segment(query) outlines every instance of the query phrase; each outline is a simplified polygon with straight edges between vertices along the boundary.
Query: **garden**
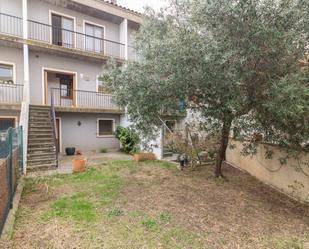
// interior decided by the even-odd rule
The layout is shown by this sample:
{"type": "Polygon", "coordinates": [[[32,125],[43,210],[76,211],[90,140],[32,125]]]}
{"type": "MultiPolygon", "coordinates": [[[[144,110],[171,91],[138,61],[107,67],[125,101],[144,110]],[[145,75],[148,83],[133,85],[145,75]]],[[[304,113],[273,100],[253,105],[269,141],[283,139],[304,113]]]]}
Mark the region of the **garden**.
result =
{"type": "Polygon", "coordinates": [[[309,212],[308,207],[298,203],[264,185],[250,176],[224,164],[226,179],[213,177],[214,165],[199,167],[193,171],[186,168],[181,172],[171,163],[159,161],[136,162],[125,160],[104,160],[100,159],[91,163],[86,172],[72,175],[57,175],[35,178],[27,178],[18,211],[11,241],[0,248],[60,248],[126,248],[130,249],[151,248],[219,249],[234,248],[304,249],[309,247],[309,212]]]}

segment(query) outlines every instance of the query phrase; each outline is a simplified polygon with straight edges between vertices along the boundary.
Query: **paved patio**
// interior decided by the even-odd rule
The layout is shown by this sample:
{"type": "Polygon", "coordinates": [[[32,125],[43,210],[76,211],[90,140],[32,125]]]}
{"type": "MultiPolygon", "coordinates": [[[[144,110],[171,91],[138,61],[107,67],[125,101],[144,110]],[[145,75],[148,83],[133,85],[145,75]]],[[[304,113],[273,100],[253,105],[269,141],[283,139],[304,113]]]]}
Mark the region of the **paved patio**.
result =
{"type": "Polygon", "coordinates": [[[68,156],[64,155],[59,155],[59,161],[58,168],[59,169],[42,172],[33,172],[26,175],[30,177],[42,175],[50,175],[59,173],[60,174],[71,174],[72,172],[72,160],[75,159],[80,158],[84,158],[87,160],[87,164],[90,165],[95,165],[97,160],[101,162],[105,160],[107,161],[114,160],[132,160],[132,156],[125,153],[114,150],[115,151],[110,151],[106,153],[90,152],[85,152],[81,155],[68,156]]]}

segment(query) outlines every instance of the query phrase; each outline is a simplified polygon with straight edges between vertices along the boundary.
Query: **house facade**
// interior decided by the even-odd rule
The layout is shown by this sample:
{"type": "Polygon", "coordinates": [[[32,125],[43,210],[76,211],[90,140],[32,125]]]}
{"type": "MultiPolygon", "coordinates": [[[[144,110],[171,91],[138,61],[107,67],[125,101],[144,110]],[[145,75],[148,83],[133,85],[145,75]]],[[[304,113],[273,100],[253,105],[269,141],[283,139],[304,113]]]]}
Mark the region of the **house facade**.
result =
{"type": "Polygon", "coordinates": [[[104,65],[108,59],[113,58],[120,64],[127,60],[135,60],[135,52],[131,45],[133,41],[133,35],[139,28],[142,18],[140,14],[120,6],[115,1],[93,0],[0,0],[0,131],[13,126],[22,125],[24,130],[24,151],[25,161],[29,169],[35,169],[49,165],[56,166],[57,160],[57,152],[63,153],[66,147],[73,147],[82,151],[97,151],[102,148],[113,149],[119,148],[119,143],[113,134],[114,129],[124,121],[124,111],[113,103],[113,96],[104,89],[104,84],[100,79],[104,65]]]}

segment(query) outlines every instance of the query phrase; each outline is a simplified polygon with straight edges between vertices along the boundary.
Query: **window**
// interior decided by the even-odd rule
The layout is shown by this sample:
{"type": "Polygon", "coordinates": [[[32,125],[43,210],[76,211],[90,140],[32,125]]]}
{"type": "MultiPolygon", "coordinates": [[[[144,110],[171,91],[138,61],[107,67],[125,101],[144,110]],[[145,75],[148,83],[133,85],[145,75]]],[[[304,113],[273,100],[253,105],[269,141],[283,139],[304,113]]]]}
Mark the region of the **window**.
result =
{"type": "Polygon", "coordinates": [[[61,75],[57,74],[58,79],[59,77],[60,85],[60,89],[61,97],[64,98],[73,98],[73,76],[69,75],[61,75]]]}
{"type": "Polygon", "coordinates": [[[172,120],[168,120],[165,122],[167,127],[168,127],[167,132],[171,132],[170,131],[174,132],[176,125],[176,121],[172,120]]]}
{"type": "Polygon", "coordinates": [[[115,120],[103,119],[98,119],[98,124],[97,122],[98,128],[98,136],[106,136],[113,135],[114,130],[115,126],[115,120]]]}
{"type": "Polygon", "coordinates": [[[0,83],[3,84],[14,84],[14,69],[13,65],[11,65],[0,63],[0,83]]]}
{"type": "Polygon", "coordinates": [[[104,27],[99,26],[87,23],[85,23],[85,35],[86,33],[85,42],[85,49],[88,51],[92,51],[98,53],[103,53],[104,49],[104,27]]]}
{"type": "Polygon", "coordinates": [[[57,14],[52,13],[51,15],[52,27],[52,42],[53,44],[70,48],[74,47],[74,21],[72,18],[68,18],[57,14]]]}
{"type": "Polygon", "coordinates": [[[1,118],[0,116],[0,131],[4,131],[10,128],[15,128],[16,119],[14,117],[10,118],[1,118]]]}
{"type": "Polygon", "coordinates": [[[110,92],[105,83],[101,78],[100,76],[97,76],[97,92],[105,94],[110,94],[110,92]]]}

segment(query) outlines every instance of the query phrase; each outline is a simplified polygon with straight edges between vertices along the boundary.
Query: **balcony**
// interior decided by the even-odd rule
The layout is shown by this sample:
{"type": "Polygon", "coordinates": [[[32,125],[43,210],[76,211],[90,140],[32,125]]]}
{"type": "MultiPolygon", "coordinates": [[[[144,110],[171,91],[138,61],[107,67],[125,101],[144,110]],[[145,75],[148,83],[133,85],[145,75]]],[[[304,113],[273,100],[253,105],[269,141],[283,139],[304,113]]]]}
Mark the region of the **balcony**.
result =
{"type": "Polygon", "coordinates": [[[22,101],[23,97],[23,85],[15,84],[6,84],[0,83],[0,104],[3,105],[20,105],[22,101]]]}
{"type": "Polygon", "coordinates": [[[54,88],[50,88],[50,104],[55,107],[56,111],[73,112],[96,112],[119,113],[123,113],[123,110],[119,107],[113,102],[113,96],[109,94],[104,94],[96,92],[79,90],[64,89],[54,88]]]}
{"type": "MultiPolygon", "coordinates": [[[[119,42],[101,38],[70,30],[42,23],[32,20],[28,20],[28,44],[31,45],[49,49],[56,48],[61,48],[60,52],[73,52],[78,54],[78,52],[88,56],[96,56],[100,58],[109,57],[113,57],[117,59],[124,60],[125,58],[125,44],[119,42]]],[[[22,26],[22,18],[2,13],[0,13],[0,33],[1,33],[10,37],[14,37],[22,39],[23,35],[22,26]]],[[[130,55],[130,57],[134,57],[134,55],[130,55]]]]}

